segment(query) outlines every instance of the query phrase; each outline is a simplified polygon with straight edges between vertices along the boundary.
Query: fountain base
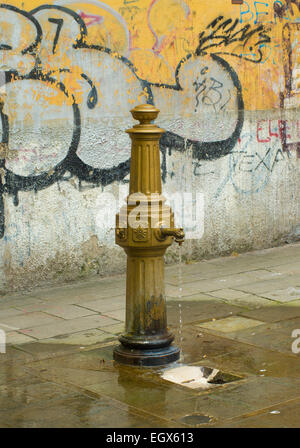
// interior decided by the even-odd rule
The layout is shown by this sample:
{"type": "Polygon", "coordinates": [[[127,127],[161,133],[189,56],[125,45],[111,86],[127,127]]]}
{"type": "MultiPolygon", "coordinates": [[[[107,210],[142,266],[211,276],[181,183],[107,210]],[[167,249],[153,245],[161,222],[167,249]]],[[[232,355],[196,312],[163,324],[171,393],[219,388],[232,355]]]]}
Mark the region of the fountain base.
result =
{"type": "Polygon", "coordinates": [[[136,349],[131,349],[121,344],[115,348],[113,354],[114,360],[122,364],[141,366],[161,366],[175,362],[179,360],[180,356],[180,349],[174,345],[157,349],[142,350],[136,349]]]}

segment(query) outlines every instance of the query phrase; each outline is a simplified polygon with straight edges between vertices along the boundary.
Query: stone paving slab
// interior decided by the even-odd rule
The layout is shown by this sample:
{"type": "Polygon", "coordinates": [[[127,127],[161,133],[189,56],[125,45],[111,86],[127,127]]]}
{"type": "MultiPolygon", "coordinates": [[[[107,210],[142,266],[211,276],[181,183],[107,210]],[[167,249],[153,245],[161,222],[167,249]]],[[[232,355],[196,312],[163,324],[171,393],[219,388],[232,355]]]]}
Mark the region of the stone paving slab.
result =
{"type": "Polygon", "coordinates": [[[104,327],[107,325],[111,325],[116,323],[116,320],[105,316],[99,315],[95,315],[69,320],[61,320],[55,323],[48,325],[33,326],[24,330],[19,330],[23,333],[37,339],[45,339],[60,335],[75,333],[81,330],[85,330],[104,327]]]}
{"type": "Polygon", "coordinates": [[[276,291],[280,289],[287,288],[291,288],[300,289],[300,279],[298,275],[290,275],[292,276],[287,276],[275,278],[259,282],[254,282],[247,284],[248,283],[241,284],[234,288],[246,292],[254,294],[262,295],[262,293],[267,293],[276,291]]]}
{"type": "Polygon", "coordinates": [[[15,345],[27,343],[35,341],[35,339],[27,335],[20,333],[16,331],[14,331],[6,333],[6,343],[11,345],[15,345]]]}
{"type": "Polygon", "coordinates": [[[200,328],[205,328],[209,330],[218,332],[223,333],[230,333],[239,331],[250,328],[253,328],[264,324],[264,322],[260,321],[239,316],[233,316],[217,320],[213,319],[212,321],[201,323],[196,326],[200,328]]]}
{"type": "Polygon", "coordinates": [[[231,274],[226,276],[221,275],[217,278],[199,282],[200,281],[195,281],[187,284],[196,288],[207,289],[207,287],[211,288],[211,285],[216,285],[215,290],[231,287],[235,287],[247,284],[251,281],[257,282],[261,280],[273,280],[274,278],[279,276],[281,280],[288,277],[283,274],[279,274],[265,270],[255,270],[247,272],[231,274]]]}
{"type": "Polygon", "coordinates": [[[216,368],[226,372],[239,372],[240,375],[261,377],[284,378],[300,378],[300,363],[298,357],[289,355],[290,353],[284,354],[276,351],[272,351],[267,348],[255,346],[248,343],[235,340],[233,346],[235,350],[226,350],[222,353],[218,352],[211,352],[199,362],[193,363],[196,365],[203,365],[216,368]]]}
{"type": "Polygon", "coordinates": [[[245,342],[258,347],[262,347],[279,352],[287,353],[288,354],[292,354],[292,344],[293,340],[290,331],[288,335],[281,331],[275,330],[269,330],[261,331],[255,328],[252,328],[252,331],[243,331],[232,333],[231,332],[230,337],[234,337],[237,341],[245,342]]]}
{"type": "Polygon", "coordinates": [[[26,294],[27,295],[23,295],[19,294],[18,296],[5,296],[4,298],[0,298],[0,310],[4,309],[6,310],[9,306],[11,309],[21,307],[21,310],[23,307],[25,303],[27,306],[41,303],[42,301],[40,298],[26,294]]]}
{"type": "Polygon", "coordinates": [[[267,276],[272,277],[280,275],[284,273],[272,272],[273,267],[265,270],[263,264],[260,268],[254,264],[245,263],[233,265],[229,264],[228,259],[219,266],[215,264],[207,262],[198,263],[183,265],[179,271],[178,265],[176,268],[166,267],[166,283],[176,286],[178,285],[178,280],[179,272],[181,271],[183,275],[182,282],[187,283],[203,280],[215,279],[222,278],[223,280],[233,278],[234,275],[250,274],[252,276],[261,274],[261,275],[265,274],[267,276]]]}
{"type": "Polygon", "coordinates": [[[289,275],[300,274],[300,264],[299,259],[298,261],[290,262],[283,264],[278,265],[274,267],[270,267],[269,270],[275,273],[287,274],[289,275]]]}
{"type": "Polygon", "coordinates": [[[19,307],[17,311],[17,316],[20,313],[42,312],[50,315],[62,318],[67,320],[85,316],[95,314],[95,311],[84,309],[77,305],[69,304],[57,300],[53,302],[55,303],[49,302],[42,302],[38,304],[30,305],[23,308],[19,307]]]}
{"type": "Polygon", "coordinates": [[[5,427],[48,428],[99,428],[103,427],[114,428],[175,428],[179,426],[176,423],[137,411],[129,406],[121,407],[112,404],[111,400],[103,397],[96,399],[84,395],[79,394],[70,398],[63,398],[54,404],[39,403],[35,406],[31,406],[24,409],[12,409],[10,412],[0,413],[0,419],[4,424],[5,427]],[[58,419],[57,415],[62,416],[58,419]]]}
{"type": "Polygon", "coordinates": [[[124,322],[115,324],[102,327],[104,332],[107,332],[111,334],[116,335],[123,333],[125,330],[125,326],[124,322]]]}
{"type": "Polygon", "coordinates": [[[207,321],[213,319],[225,317],[240,313],[244,309],[242,309],[212,298],[205,300],[203,299],[199,301],[194,300],[190,301],[186,300],[182,302],[180,308],[177,301],[173,302],[170,300],[167,305],[167,318],[170,326],[179,327],[180,314],[183,324],[195,322],[207,321]]]}
{"type": "Polygon", "coordinates": [[[117,310],[116,310],[103,313],[103,315],[107,316],[122,322],[125,322],[125,308],[117,310]]]}
{"type": "Polygon", "coordinates": [[[24,403],[24,386],[26,386],[26,404],[29,405],[35,402],[45,401],[49,404],[61,398],[61,394],[67,397],[73,397],[76,393],[73,389],[68,387],[59,385],[55,383],[44,380],[40,378],[31,376],[32,377],[27,376],[26,379],[22,378],[15,379],[11,384],[1,385],[0,388],[0,408],[3,409],[8,406],[12,408],[24,403]]]}
{"type": "Polygon", "coordinates": [[[125,285],[124,280],[121,282],[117,282],[114,284],[105,285],[105,284],[101,286],[101,283],[97,282],[92,285],[90,285],[86,282],[75,287],[70,286],[61,288],[55,288],[39,290],[37,293],[38,298],[43,301],[51,301],[57,299],[59,294],[59,299],[68,303],[75,303],[79,302],[96,300],[102,298],[110,298],[115,297],[119,295],[124,291],[125,285]]]}
{"type": "Polygon", "coordinates": [[[12,308],[9,308],[5,309],[1,309],[0,312],[0,322],[4,319],[12,317],[19,316],[25,313],[23,312],[25,311],[21,310],[12,308]]]}
{"type": "Polygon", "coordinates": [[[212,295],[210,295],[202,293],[193,294],[193,295],[182,296],[179,290],[178,288],[177,295],[172,296],[168,295],[166,295],[166,300],[168,305],[169,302],[187,302],[192,301],[190,302],[196,301],[194,302],[205,301],[211,301],[212,299],[212,295]]]}
{"type": "Polygon", "coordinates": [[[190,326],[184,326],[181,335],[176,332],[175,335],[175,343],[180,347],[182,356],[180,361],[189,364],[194,364],[201,361],[205,362],[212,357],[216,357],[224,355],[224,353],[229,353],[240,350],[240,342],[224,337],[224,336],[208,333],[207,330],[192,325],[190,326]]]}
{"type": "MultiPolygon", "coordinates": [[[[294,305],[294,307],[299,307],[300,305],[300,300],[296,300],[296,301],[289,302],[288,305],[289,307],[293,307],[294,305]]],[[[294,308],[296,309],[298,308],[294,308]]]]}
{"type": "MultiPolygon", "coordinates": [[[[21,364],[26,372],[28,364],[32,361],[47,359],[57,358],[61,356],[65,356],[76,353],[81,350],[82,345],[67,344],[51,341],[48,344],[48,338],[40,341],[36,340],[32,342],[24,344],[16,344],[12,347],[8,347],[9,351],[13,349],[19,353],[26,355],[29,357],[19,361],[17,364],[21,364]]],[[[12,357],[11,355],[11,360],[14,361],[12,357]]],[[[15,359],[15,353],[14,356],[15,359]]]]}
{"type": "Polygon", "coordinates": [[[33,326],[48,326],[53,324],[62,322],[60,318],[53,316],[47,315],[46,313],[38,312],[34,312],[28,313],[11,317],[1,318],[0,323],[1,327],[16,330],[20,330],[27,329],[33,326]]]}
{"type": "Polygon", "coordinates": [[[253,335],[254,332],[256,335],[268,332],[268,333],[273,334],[273,332],[279,332],[284,334],[289,337],[291,342],[291,334],[294,329],[300,328],[300,317],[295,317],[295,318],[273,322],[266,322],[259,326],[260,327],[244,329],[231,332],[226,334],[227,337],[236,337],[253,335]]]}
{"type": "MultiPolygon", "coordinates": [[[[277,405],[271,407],[267,410],[264,410],[252,416],[240,419],[240,418],[235,419],[231,422],[226,424],[226,427],[231,428],[280,428],[299,428],[300,424],[300,399],[293,400],[293,399],[285,403],[281,403],[277,405]]],[[[225,425],[215,425],[221,427],[225,425]]]]}
{"type": "Polygon", "coordinates": [[[300,299],[300,287],[297,288],[293,287],[286,287],[288,288],[276,290],[269,293],[263,293],[263,297],[283,303],[291,302],[300,299]]]}
{"type": "Polygon", "coordinates": [[[267,322],[278,322],[284,320],[295,318],[300,316],[300,308],[297,306],[292,306],[289,304],[279,304],[276,306],[268,307],[264,307],[256,310],[246,311],[240,311],[240,315],[254,319],[258,319],[267,322]]]}
{"type": "Polygon", "coordinates": [[[78,306],[94,311],[96,311],[102,313],[121,309],[125,309],[125,307],[126,301],[125,296],[120,296],[116,297],[111,300],[101,300],[101,299],[93,301],[89,301],[82,303],[78,302],[78,306]]]}
{"type": "Polygon", "coordinates": [[[70,334],[62,335],[51,338],[45,339],[43,341],[44,344],[60,344],[67,345],[80,346],[80,349],[84,348],[88,346],[101,343],[106,342],[110,340],[115,339],[115,334],[111,332],[104,332],[103,330],[97,329],[92,329],[78,332],[70,334]]]}
{"type": "Polygon", "coordinates": [[[236,306],[240,306],[244,308],[253,309],[257,309],[263,307],[275,305],[274,301],[255,295],[247,293],[237,290],[228,288],[210,292],[206,294],[212,297],[221,299],[226,302],[236,306]]]}

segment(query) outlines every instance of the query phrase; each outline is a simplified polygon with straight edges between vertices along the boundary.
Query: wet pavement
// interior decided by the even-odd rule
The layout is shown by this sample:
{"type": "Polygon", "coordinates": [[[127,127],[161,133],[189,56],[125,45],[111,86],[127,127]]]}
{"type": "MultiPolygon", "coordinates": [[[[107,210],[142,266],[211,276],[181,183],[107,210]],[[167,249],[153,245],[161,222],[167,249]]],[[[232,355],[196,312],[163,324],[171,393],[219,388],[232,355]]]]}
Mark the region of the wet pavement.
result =
{"type": "Polygon", "coordinates": [[[125,277],[96,278],[59,287],[35,290],[25,294],[0,297],[0,329],[6,332],[7,344],[6,353],[0,353],[0,427],[81,427],[124,428],[255,427],[300,427],[300,343],[295,338],[300,336],[300,243],[277,248],[182,265],[183,285],[180,293],[178,282],[178,266],[166,267],[166,287],[169,326],[176,337],[175,342],[182,348],[182,356],[179,362],[168,367],[148,369],[120,366],[112,360],[113,347],[118,344],[117,337],[124,329],[125,309],[125,277]],[[178,325],[181,313],[182,328],[178,325]]]}

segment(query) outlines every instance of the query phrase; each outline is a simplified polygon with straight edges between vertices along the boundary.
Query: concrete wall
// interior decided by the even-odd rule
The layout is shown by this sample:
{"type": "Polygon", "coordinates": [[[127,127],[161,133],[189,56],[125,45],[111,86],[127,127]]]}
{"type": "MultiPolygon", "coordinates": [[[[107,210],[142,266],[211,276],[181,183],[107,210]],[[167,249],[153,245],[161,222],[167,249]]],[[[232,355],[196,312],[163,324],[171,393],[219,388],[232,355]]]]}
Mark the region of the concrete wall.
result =
{"type": "MultiPolygon", "coordinates": [[[[270,246],[300,238],[300,13],[298,0],[260,1],[249,0],[242,5],[232,5],[230,0],[118,0],[61,1],[46,4],[39,0],[13,1],[0,7],[0,90],[6,93],[5,106],[1,113],[0,136],[2,140],[0,168],[0,239],[1,292],[98,273],[107,274],[124,269],[125,255],[115,246],[112,218],[119,204],[110,202],[111,194],[117,199],[125,197],[128,186],[130,142],[124,130],[133,124],[128,110],[142,102],[154,103],[161,111],[157,123],[167,130],[161,142],[163,189],[169,195],[182,191],[202,194],[204,201],[204,232],[202,238],[189,239],[184,246],[184,258],[193,259],[270,246]]],[[[167,258],[174,261],[177,255],[170,248],[167,258]]]]}

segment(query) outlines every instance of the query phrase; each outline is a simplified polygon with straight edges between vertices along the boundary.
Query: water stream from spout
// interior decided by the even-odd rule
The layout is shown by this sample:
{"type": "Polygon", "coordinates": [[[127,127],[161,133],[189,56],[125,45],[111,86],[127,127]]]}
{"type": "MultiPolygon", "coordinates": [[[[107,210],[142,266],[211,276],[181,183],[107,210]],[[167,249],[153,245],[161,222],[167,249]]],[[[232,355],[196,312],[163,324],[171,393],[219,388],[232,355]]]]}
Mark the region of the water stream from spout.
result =
{"type": "Polygon", "coordinates": [[[180,360],[182,363],[184,359],[183,346],[182,348],[183,342],[183,331],[182,310],[182,287],[183,283],[182,278],[182,249],[181,245],[178,245],[178,293],[179,321],[179,340],[180,356],[180,360]]]}

